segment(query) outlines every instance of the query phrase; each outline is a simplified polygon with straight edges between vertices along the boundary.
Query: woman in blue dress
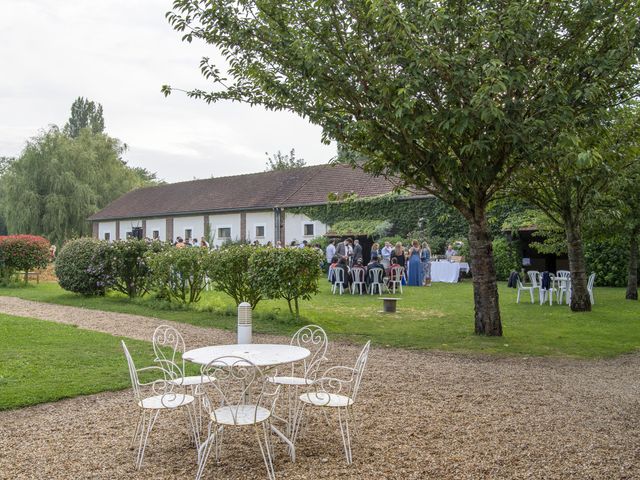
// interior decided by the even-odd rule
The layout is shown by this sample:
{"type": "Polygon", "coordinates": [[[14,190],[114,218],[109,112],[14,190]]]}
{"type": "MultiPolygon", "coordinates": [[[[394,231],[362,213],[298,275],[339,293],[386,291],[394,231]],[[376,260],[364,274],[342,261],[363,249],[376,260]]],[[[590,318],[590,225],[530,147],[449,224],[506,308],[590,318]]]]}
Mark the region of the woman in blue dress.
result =
{"type": "Polygon", "coordinates": [[[423,280],[423,269],[420,257],[420,243],[416,240],[412,240],[412,246],[409,250],[408,273],[408,286],[422,286],[423,280]]]}

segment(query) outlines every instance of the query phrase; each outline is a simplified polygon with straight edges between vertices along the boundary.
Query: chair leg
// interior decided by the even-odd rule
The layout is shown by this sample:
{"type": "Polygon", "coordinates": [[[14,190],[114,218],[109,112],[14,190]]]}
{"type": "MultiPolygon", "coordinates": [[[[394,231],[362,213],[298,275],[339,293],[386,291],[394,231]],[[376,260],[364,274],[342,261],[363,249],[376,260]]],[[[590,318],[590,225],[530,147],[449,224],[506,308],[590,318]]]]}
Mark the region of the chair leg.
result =
{"type": "Polygon", "coordinates": [[[534,301],[534,296],[533,289],[530,290],[530,296],[531,302],[532,304],[536,303],[534,301]]]}
{"type": "Polygon", "coordinates": [[[144,411],[142,411],[139,416],[135,431],[134,432],[130,446],[130,449],[134,447],[139,435],[140,435],[141,425],[143,421],[144,415],[144,411]]]}
{"type": "Polygon", "coordinates": [[[519,304],[520,300],[520,295],[521,291],[522,290],[518,289],[517,294],[517,302],[515,303],[519,304]]]}
{"type": "Polygon", "coordinates": [[[337,408],[338,412],[338,416],[346,459],[348,466],[352,463],[351,441],[350,437],[348,417],[347,408],[345,408],[344,416],[341,412],[342,408],[337,408]]]}
{"type": "Polygon", "coordinates": [[[302,421],[304,416],[304,411],[307,404],[303,402],[300,402],[298,410],[295,416],[294,428],[291,440],[291,442],[295,445],[300,429],[302,421]]]}
{"type": "Polygon", "coordinates": [[[263,446],[262,440],[260,436],[259,427],[257,424],[254,427],[259,446],[262,454],[265,465],[267,469],[268,476],[270,480],[275,480],[275,474],[269,444],[270,426],[268,426],[268,422],[263,422],[262,425],[265,445],[263,446]]]}
{"type": "Polygon", "coordinates": [[[196,480],[200,480],[204,471],[205,467],[213,446],[217,444],[217,427],[211,434],[211,429],[212,425],[209,423],[209,433],[208,437],[205,441],[200,444],[198,451],[198,468],[196,476],[196,480]]]}
{"type": "Polygon", "coordinates": [[[149,436],[151,432],[160,410],[151,410],[148,414],[149,418],[147,419],[147,414],[143,411],[144,416],[142,420],[138,451],[137,456],[136,463],[136,467],[139,471],[142,465],[145,451],[149,436]]]}

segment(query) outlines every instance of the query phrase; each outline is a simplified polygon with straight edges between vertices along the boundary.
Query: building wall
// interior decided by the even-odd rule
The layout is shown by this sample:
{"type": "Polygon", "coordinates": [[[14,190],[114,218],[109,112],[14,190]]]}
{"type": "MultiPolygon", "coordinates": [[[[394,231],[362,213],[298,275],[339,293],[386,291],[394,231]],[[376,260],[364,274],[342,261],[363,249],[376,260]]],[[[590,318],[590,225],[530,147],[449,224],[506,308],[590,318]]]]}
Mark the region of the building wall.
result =
{"type": "Polygon", "coordinates": [[[173,234],[174,238],[170,240],[175,241],[175,238],[179,236],[185,238],[185,230],[189,228],[192,232],[191,238],[196,238],[199,240],[204,234],[204,216],[191,216],[187,217],[174,217],[173,224],[173,234]]]}
{"type": "Polygon", "coordinates": [[[142,219],[126,219],[124,220],[120,220],[119,239],[127,239],[127,233],[131,232],[134,227],[142,228],[142,219]]]}
{"type": "Polygon", "coordinates": [[[250,242],[257,240],[263,245],[270,241],[270,242],[275,243],[274,223],[274,215],[273,211],[265,211],[261,212],[246,212],[246,239],[250,242]],[[264,226],[264,237],[256,237],[256,226],[264,226]]]}
{"type": "Polygon", "coordinates": [[[98,222],[98,238],[104,241],[105,237],[105,233],[110,233],[110,240],[112,241],[116,239],[116,221],[110,222],[98,222]]]}
{"type": "Polygon", "coordinates": [[[298,214],[292,214],[284,211],[285,219],[284,245],[290,244],[294,240],[297,244],[305,240],[310,240],[315,237],[324,235],[327,231],[327,226],[319,221],[311,221],[306,215],[298,214]],[[313,224],[313,235],[304,235],[304,224],[313,224]]]}
{"type": "Polygon", "coordinates": [[[146,219],[146,236],[149,238],[153,238],[153,231],[159,231],[159,240],[163,241],[167,240],[166,235],[166,218],[155,218],[153,219],[146,219]]]}
{"type": "Polygon", "coordinates": [[[239,212],[234,214],[228,214],[210,215],[209,218],[212,234],[214,235],[214,239],[213,246],[219,246],[223,244],[226,239],[218,237],[218,228],[230,228],[231,232],[230,240],[237,241],[241,239],[241,216],[239,212]]]}

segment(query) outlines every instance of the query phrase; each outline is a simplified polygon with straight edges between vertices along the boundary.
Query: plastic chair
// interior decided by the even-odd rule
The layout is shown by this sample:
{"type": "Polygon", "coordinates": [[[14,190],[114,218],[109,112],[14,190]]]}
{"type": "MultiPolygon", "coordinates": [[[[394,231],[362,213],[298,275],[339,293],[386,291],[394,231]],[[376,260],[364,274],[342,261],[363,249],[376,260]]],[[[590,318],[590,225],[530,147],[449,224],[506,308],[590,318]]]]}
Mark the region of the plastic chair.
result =
{"type": "Polygon", "coordinates": [[[334,273],[332,289],[332,293],[335,294],[337,290],[341,296],[344,292],[344,268],[335,268],[334,273]]]}
{"type": "Polygon", "coordinates": [[[527,272],[527,275],[531,284],[533,289],[539,289],[540,287],[540,271],[531,270],[527,272]]]}
{"type": "Polygon", "coordinates": [[[519,277],[518,276],[517,283],[517,302],[515,303],[519,303],[520,299],[520,295],[522,291],[527,291],[530,293],[531,303],[535,303],[534,298],[534,289],[537,288],[533,286],[525,287],[522,283],[519,277]]]}
{"type": "Polygon", "coordinates": [[[132,439],[131,446],[138,442],[135,465],[137,469],[141,468],[148,439],[160,411],[167,410],[173,410],[183,407],[187,415],[190,429],[189,434],[192,438],[198,439],[195,421],[195,413],[192,409],[194,400],[194,396],[181,393],[175,393],[176,383],[166,379],[171,379],[174,372],[167,370],[160,366],[153,366],[137,369],[124,341],[121,341],[128,367],[136,404],[140,410],[138,422],[132,439]],[[146,383],[139,382],[139,373],[153,372],[158,375],[162,375],[163,378],[146,383]]]}
{"type": "Polygon", "coordinates": [[[329,368],[316,382],[312,391],[301,395],[300,399],[302,407],[297,418],[295,431],[293,437],[294,444],[300,430],[300,426],[306,406],[328,409],[332,409],[337,412],[347,465],[352,463],[352,457],[350,423],[355,425],[355,419],[353,407],[356,402],[365,367],[367,362],[370,345],[370,341],[365,344],[357,360],[354,367],[338,366],[329,368]]]}
{"type": "Polygon", "coordinates": [[[402,281],[404,277],[404,267],[400,266],[395,267],[391,268],[388,285],[388,289],[393,292],[392,293],[396,294],[396,287],[398,287],[401,293],[403,293],[402,286],[402,281]]]}
{"type": "Polygon", "coordinates": [[[557,291],[556,287],[554,286],[556,281],[554,274],[550,274],[550,287],[547,289],[543,289],[541,284],[539,289],[540,303],[541,306],[548,298],[549,305],[552,305],[553,298],[557,291]]]}
{"type": "Polygon", "coordinates": [[[373,268],[368,271],[369,283],[369,292],[372,296],[376,290],[379,295],[383,294],[384,283],[383,282],[384,272],[383,268],[373,268]]]}
{"type": "Polygon", "coordinates": [[[354,294],[357,287],[360,295],[366,292],[365,275],[365,268],[353,268],[351,271],[352,280],[351,289],[351,293],[354,294]]]}
{"type": "Polygon", "coordinates": [[[588,280],[587,289],[590,297],[591,305],[595,304],[594,296],[593,292],[596,274],[592,272],[588,278],[588,280]]]}
{"type": "Polygon", "coordinates": [[[202,366],[201,373],[202,377],[207,379],[199,390],[203,398],[203,403],[208,416],[207,436],[198,449],[198,467],[196,480],[200,480],[211,452],[215,448],[216,461],[220,458],[224,428],[234,428],[253,427],[267,471],[270,480],[276,480],[273,464],[273,447],[271,441],[271,419],[279,391],[279,387],[272,393],[265,393],[265,386],[270,383],[263,381],[263,372],[249,360],[238,356],[224,356],[212,360],[209,364],[202,366]]]}

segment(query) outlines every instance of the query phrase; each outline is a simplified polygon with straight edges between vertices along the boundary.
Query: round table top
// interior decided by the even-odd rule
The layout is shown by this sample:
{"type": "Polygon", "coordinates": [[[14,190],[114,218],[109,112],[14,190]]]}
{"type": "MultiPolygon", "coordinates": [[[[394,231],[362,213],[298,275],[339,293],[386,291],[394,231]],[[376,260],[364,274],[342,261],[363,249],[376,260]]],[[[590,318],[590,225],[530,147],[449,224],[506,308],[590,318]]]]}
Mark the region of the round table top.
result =
{"type": "Polygon", "coordinates": [[[245,358],[250,361],[256,366],[261,367],[267,367],[291,363],[305,359],[310,355],[310,351],[306,348],[295,346],[279,344],[233,344],[229,345],[220,345],[203,347],[187,351],[183,355],[184,359],[198,364],[205,365],[216,359],[220,359],[220,363],[242,365],[237,362],[237,358],[229,358],[228,362],[225,362],[224,356],[245,358]]]}

